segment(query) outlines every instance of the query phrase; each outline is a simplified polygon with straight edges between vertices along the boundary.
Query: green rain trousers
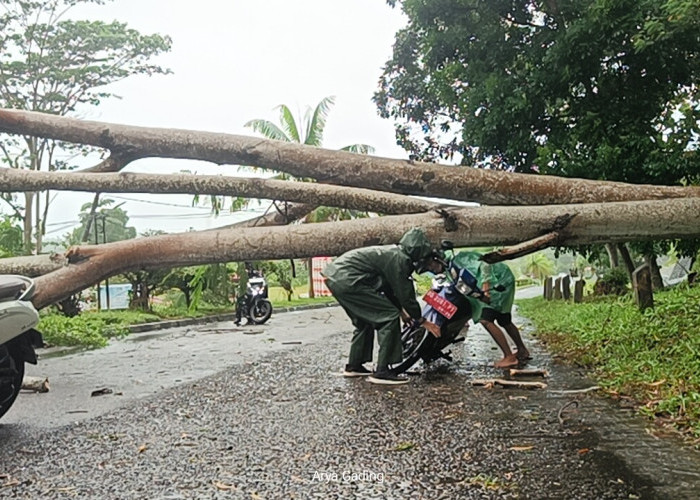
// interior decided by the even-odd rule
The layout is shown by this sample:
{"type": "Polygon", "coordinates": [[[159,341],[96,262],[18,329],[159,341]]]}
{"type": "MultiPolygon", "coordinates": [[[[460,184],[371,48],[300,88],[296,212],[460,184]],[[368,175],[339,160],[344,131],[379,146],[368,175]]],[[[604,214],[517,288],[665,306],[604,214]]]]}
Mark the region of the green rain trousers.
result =
{"type": "Polygon", "coordinates": [[[424,232],[418,228],[414,228],[405,233],[398,245],[373,246],[352,250],[342,255],[324,269],[323,273],[326,278],[326,283],[336,299],[346,312],[355,328],[350,349],[349,364],[355,368],[372,360],[374,331],[376,330],[379,347],[377,366],[384,367],[402,361],[402,346],[400,336],[400,310],[404,308],[411,318],[421,319],[421,310],[416,298],[414,286],[410,278],[418,260],[429,257],[433,249],[424,232]]]}
{"type": "Polygon", "coordinates": [[[402,362],[402,345],[400,339],[400,313],[396,306],[385,296],[367,286],[355,286],[350,288],[328,279],[326,284],[338,302],[342,306],[355,328],[353,333],[348,361],[349,366],[357,367],[367,362],[371,362],[373,357],[374,333],[376,329],[379,348],[377,366],[385,366],[402,362]]]}

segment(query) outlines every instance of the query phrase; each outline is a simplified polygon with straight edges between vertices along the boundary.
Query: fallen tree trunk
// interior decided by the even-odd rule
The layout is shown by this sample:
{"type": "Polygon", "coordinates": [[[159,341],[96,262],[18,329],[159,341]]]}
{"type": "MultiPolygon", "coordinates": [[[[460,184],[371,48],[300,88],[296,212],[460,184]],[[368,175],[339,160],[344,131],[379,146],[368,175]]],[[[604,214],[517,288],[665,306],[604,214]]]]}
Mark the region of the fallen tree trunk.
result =
{"type": "Polygon", "coordinates": [[[411,197],[367,189],[343,187],[325,184],[284,181],[269,179],[231,177],[208,175],[179,175],[123,173],[88,174],[77,172],[42,172],[13,169],[0,169],[0,186],[2,191],[21,192],[43,191],[47,189],[107,193],[142,193],[220,195],[282,200],[388,214],[415,213],[424,212],[436,207],[436,203],[411,197]]]}
{"type": "Polygon", "coordinates": [[[421,214],[382,217],[316,224],[193,232],[140,238],[101,245],[73,247],[66,253],[71,265],[36,279],[37,291],[33,299],[35,306],[41,308],[116,274],[140,268],[174,267],[233,261],[302,258],[324,255],[337,255],[357,247],[398,242],[405,231],[414,226],[422,227],[434,243],[450,238],[456,246],[476,246],[488,244],[514,244],[556,231],[560,238],[552,244],[567,245],[666,238],[687,238],[700,237],[700,198],[658,201],[530,207],[476,207],[442,210],[421,214]],[[662,226],[656,222],[660,219],[666,221],[662,226]]]}
{"type": "Polygon", "coordinates": [[[28,111],[0,109],[0,131],[17,134],[36,136],[105,148],[113,155],[93,171],[99,172],[119,170],[133,160],[150,157],[202,160],[220,164],[250,165],[272,169],[333,184],[367,188],[396,193],[427,196],[499,205],[516,205],[574,203],[692,197],[700,196],[700,188],[641,185],[512,173],[472,168],[463,168],[383,158],[329,150],[292,143],[228,134],[176,129],[139,127],[76,119],[28,111]]]}

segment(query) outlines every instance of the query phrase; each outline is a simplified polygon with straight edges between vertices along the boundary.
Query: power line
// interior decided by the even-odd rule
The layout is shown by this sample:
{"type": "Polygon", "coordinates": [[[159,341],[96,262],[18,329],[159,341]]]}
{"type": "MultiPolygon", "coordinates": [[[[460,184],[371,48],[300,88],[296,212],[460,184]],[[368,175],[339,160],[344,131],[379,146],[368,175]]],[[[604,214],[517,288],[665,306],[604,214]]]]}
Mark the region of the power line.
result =
{"type": "Polygon", "coordinates": [[[185,208],[190,208],[206,210],[210,210],[210,207],[202,207],[195,205],[186,205],[155,201],[151,200],[145,200],[132,198],[128,197],[118,196],[114,196],[110,195],[109,198],[119,199],[129,201],[148,204],[153,204],[157,205],[174,207],[185,208]]]}

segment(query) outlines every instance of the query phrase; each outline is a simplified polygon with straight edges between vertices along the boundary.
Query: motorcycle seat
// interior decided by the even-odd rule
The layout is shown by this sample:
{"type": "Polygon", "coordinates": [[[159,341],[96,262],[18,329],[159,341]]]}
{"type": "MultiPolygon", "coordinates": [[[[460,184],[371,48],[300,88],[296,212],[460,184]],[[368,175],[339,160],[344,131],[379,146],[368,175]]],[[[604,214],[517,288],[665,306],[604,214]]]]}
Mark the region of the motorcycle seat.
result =
{"type": "Polygon", "coordinates": [[[16,276],[10,275],[0,275],[0,301],[11,300],[16,300],[27,287],[27,281],[16,276]]]}

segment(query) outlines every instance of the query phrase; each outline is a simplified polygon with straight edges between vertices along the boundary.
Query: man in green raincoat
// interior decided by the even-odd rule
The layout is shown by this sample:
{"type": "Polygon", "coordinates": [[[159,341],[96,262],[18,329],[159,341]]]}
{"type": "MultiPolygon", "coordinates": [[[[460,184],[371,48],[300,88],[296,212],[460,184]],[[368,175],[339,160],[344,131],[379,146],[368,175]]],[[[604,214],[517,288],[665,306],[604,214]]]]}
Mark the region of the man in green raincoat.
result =
{"type": "Polygon", "coordinates": [[[513,306],[515,291],[515,278],[509,267],[503,262],[489,264],[481,261],[481,253],[466,251],[457,254],[453,261],[456,265],[468,269],[477,279],[478,286],[484,291],[490,303],[486,304],[476,299],[469,299],[472,306],[474,322],[479,321],[489,333],[502,351],[504,357],[495,363],[494,367],[503,368],[511,367],[530,359],[530,353],[524,344],[518,329],[512,321],[511,311],[513,306]],[[513,352],[504,333],[498,325],[502,327],[515,344],[517,351],[513,352]],[[498,285],[502,285],[498,289],[494,288],[498,285]]]}
{"type": "Polygon", "coordinates": [[[400,335],[400,317],[406,314],[436,336],[441,336],[439,327],[423,318],[411,277],[414,271],[420,273],[430,270],[436,270],[433,249],[423,230],[417,227],[405,232],[398,245],[373,246],[348,251],[324,268],[323,274],[326,278],[326,284],[351,320],[355,328],[352,339],[348,362],[343,373],[348,377],[370,376],[368,381],[379,384],[405,384],[407,379],[390,371],[390,365],[400,363],[402,359],[402,347],[400,335]],[[379,348],[376,371],[372,373],[362,365],[372,360],[375,329],[379,348]]]}

